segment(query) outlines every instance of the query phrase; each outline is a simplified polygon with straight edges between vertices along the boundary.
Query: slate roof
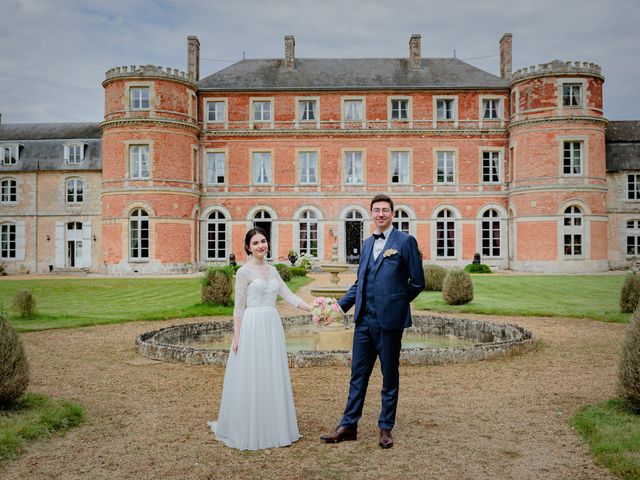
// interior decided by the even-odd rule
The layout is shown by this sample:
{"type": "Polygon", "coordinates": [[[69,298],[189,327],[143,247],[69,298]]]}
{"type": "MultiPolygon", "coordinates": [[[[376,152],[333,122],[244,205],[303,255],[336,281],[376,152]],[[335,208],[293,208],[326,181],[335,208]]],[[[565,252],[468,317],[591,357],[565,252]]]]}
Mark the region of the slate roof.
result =
{"type": "Polygon", "coordinates": [[[478,88],[501,89],[508,89],[509,82],[455,58],[432,58],[421,60],[421,68],[410,68],[407,59],[295,59],[295,69],[285,68],[283,59],[254,59],[240,61],[199,81],[198,85],[201,90],[349,90],[365,89],[369,90],[394,89],[478,88]]]}
{"type": "Polygon", "coordinates": [[[606,142],[640,142],[640,120],[631,120],[629,121],[610,121],[607,126],[606,131],[606,142]]]}
{"type": "Polygon", "coordinates": [[[0,124],[0,144],[20,144],[18,160],[15,165],[0,165],[0,174],[4,171],[37,171],[54,170],[77,171],[95,170],[100,171],[102,167],[102,159],[101,130],[98,123],[26,123],[22,124],[0,124]],[[84,160],[77,164],[67,164],[64,159],[64,144],[74,142],[86,144],[84,152],[84,160]]]}

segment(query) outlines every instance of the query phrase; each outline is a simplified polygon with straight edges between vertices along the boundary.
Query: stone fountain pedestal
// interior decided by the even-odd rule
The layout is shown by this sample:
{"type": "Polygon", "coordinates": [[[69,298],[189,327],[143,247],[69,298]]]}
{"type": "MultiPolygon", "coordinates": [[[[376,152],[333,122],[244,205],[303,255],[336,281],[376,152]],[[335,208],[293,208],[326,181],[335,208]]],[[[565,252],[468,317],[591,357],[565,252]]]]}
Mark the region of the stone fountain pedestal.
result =
{"type": "Polygon", "coordinates": [[[330,286],[319,286],[310,288],[310,293],[315,297],[332,297],[338,299],[344,295],[348,290],[350,286],[340,286],[339,274],[348,270],[350,265],[337,262],[337,243],[334,242],[332,249],[333,253],[331,262],[320,263],[321,270],[331,273],[330,286]]]}

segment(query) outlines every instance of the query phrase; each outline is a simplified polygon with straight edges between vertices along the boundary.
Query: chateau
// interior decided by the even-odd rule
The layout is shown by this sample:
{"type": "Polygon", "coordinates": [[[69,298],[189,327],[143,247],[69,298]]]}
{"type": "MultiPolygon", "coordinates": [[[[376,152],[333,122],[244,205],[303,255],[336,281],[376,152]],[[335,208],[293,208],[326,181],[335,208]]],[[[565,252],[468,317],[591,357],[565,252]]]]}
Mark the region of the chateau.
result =
{"type": "Polygon", "coordinates": [[[286,35],[284,59],[247,59],[200,79],[199,39],[188,37],[187,72],[155,66],[122,66],[108,70],[104,81],[105,115],[101,124],[0,124],[0,260],[10,272],[38,272],[79,269],[110,274],[184,272],[226,262],[232,252],[242,263],[244,233],[255,224],[269,232],[272,260],[285,260],[290,249],[327,262],[336,242],[340,262],[359,262],[361,241],[373,230],[368,211],[373,194],[386,192],[396,201],[396,227],[417,237],[424,261],[448,266],[469,264],[476,252],[493,268],[535,272],[595,272],[627,267],[640,252],[640,121],[607,122],[602,102],[603,73],[594,63],[557,61],[512,71],[512,35],[506,33],[500,41],[500,77],[490,74],[455,58],[422,58],[421,35],[411,35],[406,59],[296,59],[294,38],[286,35]]]}

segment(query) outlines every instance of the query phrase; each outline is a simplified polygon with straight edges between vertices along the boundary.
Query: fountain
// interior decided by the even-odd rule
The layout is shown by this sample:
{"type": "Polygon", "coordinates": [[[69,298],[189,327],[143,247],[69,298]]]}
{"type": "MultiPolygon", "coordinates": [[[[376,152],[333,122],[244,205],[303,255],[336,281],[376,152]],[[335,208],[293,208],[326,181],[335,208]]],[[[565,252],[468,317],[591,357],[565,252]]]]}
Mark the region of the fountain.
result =
{"type": "Polygon", "coordinates": [[[320,265],[323,271],[331,272],[330,286],[315,286],[310,288],[310,293],[315,297],[324,297],[341,298],[348,290],[350,286],[343,286],[339,285],[340,281],[339,274],[348,270],[349,266],[348,264],[338,263],[338,253],[337,236],[331,228],[329,232],[333,238],[332,253],[331,261],[322,263],[320,265]]]}

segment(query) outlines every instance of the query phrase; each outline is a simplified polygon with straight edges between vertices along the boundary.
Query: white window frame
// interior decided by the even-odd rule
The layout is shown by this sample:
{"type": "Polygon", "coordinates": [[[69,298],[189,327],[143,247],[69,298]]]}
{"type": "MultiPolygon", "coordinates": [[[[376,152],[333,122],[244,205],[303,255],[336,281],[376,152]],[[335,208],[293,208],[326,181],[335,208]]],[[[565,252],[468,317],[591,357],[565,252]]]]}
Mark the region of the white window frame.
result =
{"type": "Polygon", "coordinates": [[[440,185],[448,185],[457,183],[457,151],[452,149],[452,150],[441,149],[435,151],[435,162],[434,183],[440,185]],[[443,180],[439,180],[439,171],[442,163],[443,180]]]}
{"type": "Polygon", "coordinates": [[[319,128],[320,124],[320,97],[296,97],[295,100],[296,111],[295,114],[295,126],[298,127],[302,124],[307,125],[315,124],[315,128],[319,128]],[[314,119],[304,119],[303,116],[307,110],[304,106],[307,102],[311,102],[314,106],[313,111],[314,119]]]}
{"type": "Polygon", "coordinates": [[[71,164],[77,164],[81,163],[84,159],[84,152],[86,145],[85,143],[70,143],[68,144],[64,144],[64,158],[66,163],[71,164]]]}
{"type": "Polygon", "coordinates": [[[13,178],[0,178],[0,204],[5,205],[13,205],[17,204],[17,181],[13,178]]]}
{"type": "Polygon", "coordinates": [[[206,185],[226,185],[228,181],[227,171],[228,173],[227,151],[223,149],[206,149],[206,156],[207,161],[206,170],[206,185]],[[222,177],[222,181],[219,180],[220,175],[222,177]],[[220,173],[220,168],[222,171],[222,175],[220,173]]]}
{"type": "Polygon", "coordinates": [[[363,150],[350,149],[346,149],[342,151],[343,162],[344,186],[365,185],[365,155],[363,150]]]}
{"type": "Polygon", "coordinates": [[[632,173],[627,175],[627,200],[636,201],[640,201],[640,173],[632,173]]]}
{"type": "Polygon", "coordinates": [[[151,246],[150,241],[150,222],[148,212],[142,208],[135,208],[130,214],[128,219],[129,245],[129,260],[135,262],[145,262],[150,260],[150,250],[151,246]],[[139,243],[135,248],[134,246],[134,231],[139,243]],[[143,245],[145,231],[146,233],[146,249],[143,245]],[[143,255],[143,250],[147,249],[146,256],[143,255]],[[146,222],[146,227],[145,229],[142,222],[146,222]]]}
{"type": "Polygon", "coordinates": [[[588,93],[587,88],[587,80],[583,78],[576,78],[564,77],[556,80],[557,88],[557,104],[560,109],[578,109],[585,108],[587,104],[587,97],[588,93]],[[579,87],[580,93],[579,103],[576,105],[565,105],[564,102],[565,95],[564,94],[564,87],[566,86],[579,87]]]}
{"type": "Polygon", "coordinates": [[[478,100],[478,109],[479,127],[483,128],[485,122],[500,122],[500,126],[504,126],[505,110],[504,112],[505,98],[503,97],[492,95],[479,95],[478,100]],[[485,118],[485,107],[487,102],[496,102],[496,110],[497,118],[485,118]]]}
{"type": "Polygon", "coordinates": [[[298,249],[300,254],[304,253],[314,258],[318,257],[320,250],[320,219],[316,211],[313,209],[306,208],[299,213],[298,218],[298,249]],[[307,233],[308,239],[302,239],[303,233],[307,233]],[[303,248],[303,242],[307,241],[307,246],[303,248]],[[313,237],[315,233],[315,239],[313,237]]]}
{"type": "Polygon", "coordinates": [[[205,248],[207,260],[212,261],[218,261],[227,259],[228,236],[227,225],[228,221],[227,217],[223,211],[216,209],[209,212],[206,218],[205,239],[205,248]],[[210,228],[213,227],[214,240],[210,240],[210,228]],[[217,255],[211,256],[210,254],[212,250],[216,253],[217,251],[217,255]],[[223,232],[224,236],[224,239],[219,238],[223,232]],[[221,250],[223,251],[222,256],[218,255],[221,250]],[[212,243],[214,248],[209,248],[212,243]],[[216,218],[210,218],[216,214],[216,218]],[[220,245],[221,241],[223,244],[222,248],[220,245]]]}
{"type": "MultiPolygon", "coordinates": [[[[453,122],[455,128],[458,126],[458,96],[433,96],[433,127],[435,128],[439,122],[453,122]],[[441,115],[442,109],[438,108],[438,102],[451,102],[451,117],[449,118],[441,115]]],[[[445,112],[450,110],[448,108],[445,112]]]]}
{"type": "Polygon", "coordinates": [[[503,219],[500,211],[495,208],[489,207],[482,214],[480,218],[480,249],[477,251],[481,252],[483,258],[489,258],[493,259],[498,258],[502,258],[503,254],[503,219]],[[497,231],[497,239],[498,245],[496,248],[493,244],[496,239],[495,231],[496,232],[495,226],[496,222],[498,226],[497,231]],[[494,212],[495,215],[487,216],[488,212],[494,212]],[[489,242],[489,246],[485,248],[485,240],[489,242]],[[489,229],[485,228],[485,223],[489,223],[489,229]],[[485,238],[485,233],[488,232],[487,238],[485,238]],[[498,253],[494,254],[497,248],[498,253]],[[488,248],[489,253],[486,253],[488,248]]]}
{"type": "Polygon", "coordinates": [[[16,144],[0,144],[1,165],[16,165],[19,159],[19,155],[20,145],[16,144]]]}
{"type": "Polygon", "coordinates": [[[626,221],[626,237],[626,257],[640,256],[640,219],[631,219],[626,221]],[[633,250],[630,253],[630,248],[633,250]]]}
{"type": "Polygon", "coordinates": [[[18,242],[17,227],[15,223],[6,222],[8,223],[0,223],[0,259],[5,260],[16,260],[18,256],[17,254],[18,250],[18,242]]]}
{"type": "Polygon", "coordinates": [[[563,257],[568,258],[584,258],[586,249],[585,212],[581,205],[571,204],[564,207],[562,217],[562,249],[563,257]],[[576,246],[580,245],[580,253],[575,253],[576,246]],[[581,237],[579,243],[575,241],[577,236],[581,237]],[[566,241],[569,236],[569,242],[566,241]],[[566,252],[569,248],[569,253],[566,252]]]}
{"type": "Polygon", "coordinates": [[[412,98],[403,96],[393,96],[388,98],[388,122],[403,122],[412,123],[412,98]],[[394,102],[405,102],[405,117],[397,116],[398,117],[393,116],[402,112],[402,108],[394,108],[394,102]]]}
{"type": "Polygon", "coordinates": [[[297,162],[297,171],[298,183],[301,185],[317,185],[319,182],[319,154],[318,150],[309,150],[301,149],[296,152],[297,162]],[[313,168],[311,168],[311,163],[314,163],[313,168]],[[311,179],[312,174],[316,177],[311,179]]]}
{"type": "Polygon", "coordinates": [[[145,143],[132,143],[128,145],[128,163],[127,161],[128,169],[128,178],[134,180],[147,180],[151,178],[151,164],[152,148],[151,144],[145,143]],[[146,160],[146,172],[144,168],[144,160],[146,160]],[[146,157],[144,154],[143,148],[146,148],[146,157]],[[137,165],[137,169],[133,167],[137,165]],[[138,158],[135,158],[136,154],[138,158]]]}
{"type": "Polygon", "coordinates": [[[147,111],[151,110],[151,96],[152,98],[151,86],[147,85],[129,85],[129,110],[134,111],[147,111]],[[144,95],[136,95],[137,91],[141,93],[146,92],[146,99],[144,95]]]}
{"type": "Polygon", "coordinates": [[[457,217],[455,211],[447,207],[446,207],[439,210],[434,216],[434,251],[436,259],[446,260],[455,259],[457,258],[458,246],[457,217]],[[438,237],[438,223],[444,223],[444,234],[442,239],[444,254],[440,256],[439,252],[438,241],[440,240],[438,237]],[[451,239],[453,242],[453,254],[449,255],[451,247],[447,246],[447,244],[451,239]],[[453,229],[448,228],[448,223],[453,223],[453,229]],[[452,230],[453,234],[453,238],[449,239],[449,234],[452,230]],[[441,218],[440,214],[445,214],[441,218]],[[446,215],[445,212],[449,212],[446,215]]]}
{"type": "Polygon", "coordinates": [[[228,103],[227,99],[219,99],[205,99],[205,108],[204,110],[206,115],[205,124],[222,124],[226,126],[228,123],[228,103]],[[214,105],[222,105],[222,111],[218,119],[218,111],[214,109],[215,117],[213,120],[211,117],[211,113],[210,107],[214,105]]]}
{"type": "Polygon", "coordinates": [[[393,149],[389,151],[389,183],[392,185],[406,185],[410,183],[411,179],[411,159],[412,155],[410,150],[393,149]],[[397,161],[398,168],[398,180],[394,182],[394,174],[396,163],[397,161]]]}
{"type": "Polygon", "coordinates": [[[270,150],[253,150],[250,152],[251,156],[251,173],[252,185],[261,186],[268,186],[273,184],[273,152],[270,150]],[[260,166],[256,165],[260,162],[260,166]]]}
{"type": "Polygon", "coordinates": [[[250,126],[252,129],[255,124],[264,125],[269,125],[272,129],[274,124],[274,98],[250,98],[250,126]],[[269,104],[269,119],[264,119],[266,110],[260,109],[260,117],[262,118],[256,120],[256,115],[258,112],[255,107],[260,104],[269,104]]]}
{"type": "Polygon", "coordinates": [[[393,227],[400,231],[404,233],[411,234],[411,216],[409,212],[404,208],[400,207],[401,208],[395,208],[394,217],[392,221],[393,227]]]}
{"type": "Polygon", "coordinates": [[[564,139],[562,143],[562,176],[581,177],[585,175],[584,141],[580,140],[568,140],[564,139]],[[579,145],[577,151],[579,154],[579,162],[578,166],[579,170],[577,173],[573,171],[577,166],[574,164],[575,144],[579,145]],[[569,152],[569,156],[567,159],[567,145],[570,145],[569,152]],[[569,163],[565,164],[568,158],[569,163]],[[567,167],[570,170],[567,174],[567,167]]]}
{"type": "MultiPolygon", "coordinates": [[[[494,149],[482,148],[480,151],[480,183],[485,184],[498,184],[502,183],[503,174],[502,170],[503,149],[494,149]],[[485,163],[485,155],[487,153],[494,157],[497,156],[497,180],[492,179],[494,174],[491,170],[491,166],[489,163],[489,172],[490,180],[485,180],[485,172],[486,168],[485,163]]],[[[490,164],[492,159],[488,158],[490,164]]]]}
{"type": "MultiPolygon", "coordinates": [[[[363,128],[365,126],[367,117],[366,112],[366,101],[365,97],[355,97],[352,96],[348,97],[342,97],[341,102],[341,120],[342,118],[341,126],[344,128],[347,123],[351,124],[355,124],[360,123],[363,128]],[[352,105],[350,102],[359,102],[361,106],[360,111],[361,118],[347,118],[347,115],[351,116],[351,112],[358,112],[358,108],[348,108],[348,105],[352,105]]],[[[356,103],[352,104],[356,105],[356,103]]]]}
{"type": "Polygon", "coordinates": [[[79,177],[70,177],[65,180],[65,198],[67,204],[79,204],[84,202],[84,180],[79,177]]]}
{"type": "Polygon", "coordinates": [[[562,83],[562,107],[581,107],[583,104],[583,85],[580,83],[562,83]]]}

